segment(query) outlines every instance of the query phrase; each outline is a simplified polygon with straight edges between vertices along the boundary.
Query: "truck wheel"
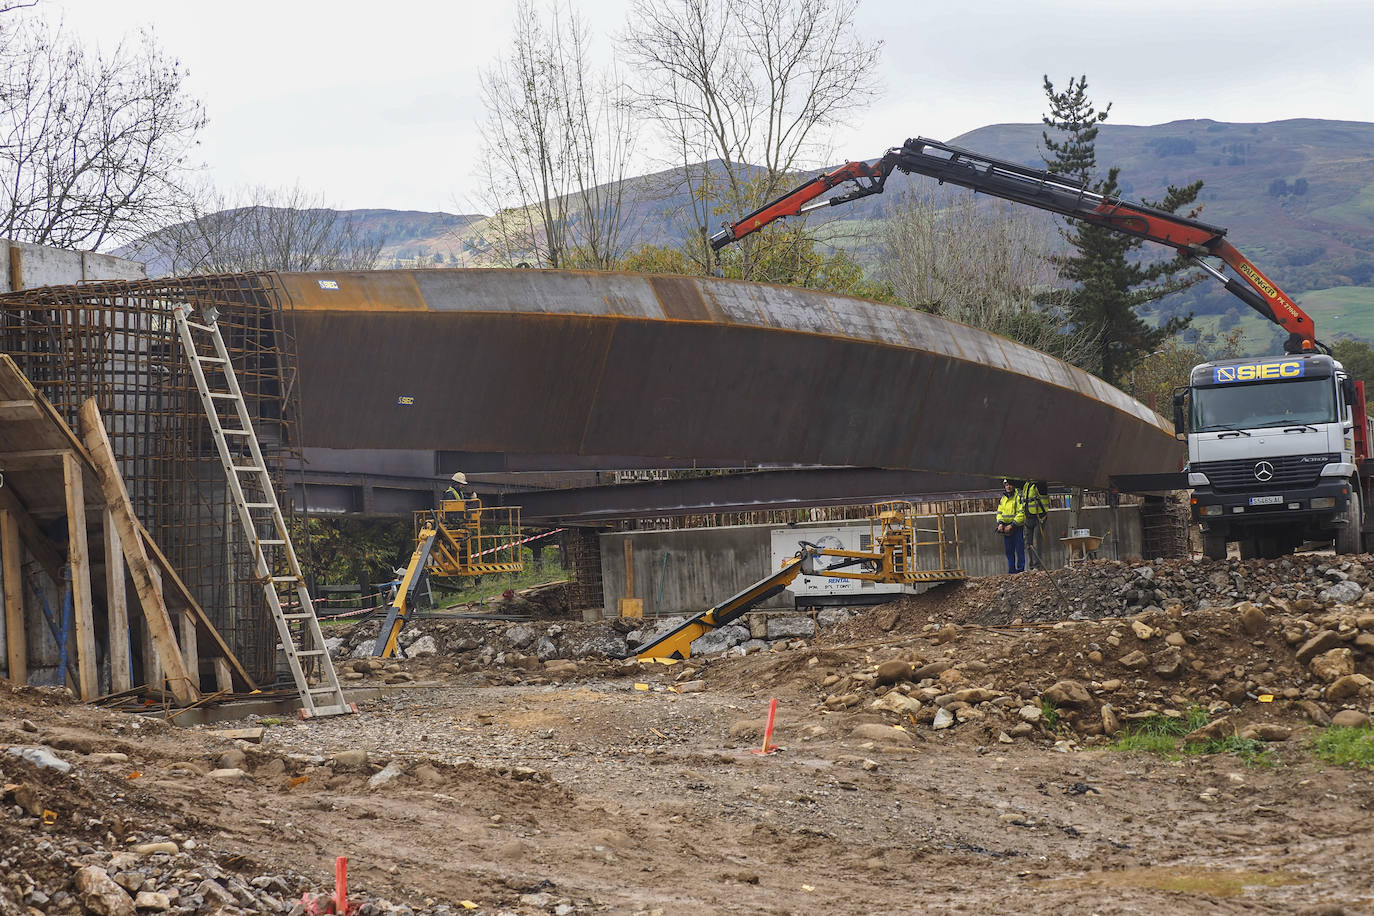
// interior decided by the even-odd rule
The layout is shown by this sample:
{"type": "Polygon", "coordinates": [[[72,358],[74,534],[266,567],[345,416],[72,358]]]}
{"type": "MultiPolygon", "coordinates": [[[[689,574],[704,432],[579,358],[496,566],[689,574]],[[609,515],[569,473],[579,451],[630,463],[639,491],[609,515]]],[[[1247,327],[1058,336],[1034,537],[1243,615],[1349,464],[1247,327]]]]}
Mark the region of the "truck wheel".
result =
{"type": "Polygon", "coordinates": [[[1357,485],[1352,485],[1350,501],[1347,512],[1347,521],[1335,534],[1335,553],[1344,555],[1361,553],[1363,547],[1362,540],[1363,509],[1360,490],[1357,485]]]}
{"type": "Polygon", "coordinates": [[[1225,560],[1227,556],[1227,544],[1226,537],[1221,534],[1203,533],[1203,553],[1210,560],[1225,560]]]}
{"type": "Polygon", "coordinates": [[[1240,559],[1247,560],[1258,558],[1259,554],[1257,546],[1257,539],[1253,537],[1241,539],[1238,543],[1239,555],[1240,559]]]}

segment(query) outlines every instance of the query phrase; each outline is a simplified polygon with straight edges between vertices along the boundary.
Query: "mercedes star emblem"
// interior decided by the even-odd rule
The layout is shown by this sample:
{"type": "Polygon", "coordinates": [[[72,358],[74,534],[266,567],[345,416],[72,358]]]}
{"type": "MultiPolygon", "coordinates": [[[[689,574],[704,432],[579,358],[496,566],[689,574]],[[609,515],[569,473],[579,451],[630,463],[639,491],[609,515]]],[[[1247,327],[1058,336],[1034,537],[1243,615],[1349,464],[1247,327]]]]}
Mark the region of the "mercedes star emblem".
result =
{"type": "Polygon", "coordinates": [[[1267,482],[1273,478],[1274,474],[1274,467],[1269,461],[1260,461],[1254,467],[1254,475],[1256,479],[1262,482],[1267,482]]]}

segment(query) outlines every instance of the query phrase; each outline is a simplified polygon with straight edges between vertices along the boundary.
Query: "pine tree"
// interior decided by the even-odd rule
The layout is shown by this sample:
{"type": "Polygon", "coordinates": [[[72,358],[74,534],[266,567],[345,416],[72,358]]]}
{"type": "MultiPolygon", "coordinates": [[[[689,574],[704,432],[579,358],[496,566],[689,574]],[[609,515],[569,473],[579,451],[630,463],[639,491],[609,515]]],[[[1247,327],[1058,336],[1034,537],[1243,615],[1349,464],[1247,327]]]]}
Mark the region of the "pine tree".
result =
{"type": "MultiPolygon", "coordinates": [[[[1120,386],[1141,360],[1190,323],[1192,316],[1171,319],[1155,328],[1137,314],[1152,302],[1197,281],[1181,274],[1190,266],[1184,257],[1147,263],[1129,256],[1142,245],[1142,240],[1103,227],[1075,223],[1063,232],[1074,253],[1053,258],[1061,278],[1072,283],[1061,304],[1074,327],[1098,335],[1097,354],[1091,369],[1109,383],[1120,386]]],[[[1098,112],[1088,97],[1086,76],[1070,79],[1067,90],[1058,93],[1046,75],[1043,81],[1051,112],[1041,119],[1049,131],[1042,132],[1045,164],[1050,171],[1083,182],[1093,191],[1112,198],[1119,194],[1119,168],[1110,168],[1105,179],[1096,178],[1095,142],[1101,123],[1107,120],[1111,105],[1098,112]]],[[[1172,213],[1194,205],[1203,182],[1198,181],[1182,188],[1168,187],[1164,200],[1146,204],[1172,213]]]]}

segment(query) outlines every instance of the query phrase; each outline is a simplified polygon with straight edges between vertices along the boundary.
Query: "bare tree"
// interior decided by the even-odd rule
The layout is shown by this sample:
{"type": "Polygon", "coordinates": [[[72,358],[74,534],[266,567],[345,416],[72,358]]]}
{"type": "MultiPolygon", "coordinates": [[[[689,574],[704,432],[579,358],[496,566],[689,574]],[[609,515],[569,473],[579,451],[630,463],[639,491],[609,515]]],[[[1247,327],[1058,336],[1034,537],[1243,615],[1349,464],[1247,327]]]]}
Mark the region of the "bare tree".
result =
{"type": "Polygon", "coordinates": [[[481,227],[481,236],[500,263],[534,260],[551,267],[572,266],[610,267],[622,252],[627,217],[623,205],[632,134],[622,82],[613,71],[597,72],[591,68],[587,29],[573,9],[556,1],[543,14],[532,0],[523,0],[517,5],[515,38],[510,52],[482,74],[482,92],[487,118],[482,131],[489,171],[483,204],[497,214],[481,227]]]}
{"type": "Polygon", "coordinates": [[[188,95],[183,84],[185,73],[179,62],[164,55],[147,32],[122,43],[108,56],[89,51],[61,31],[37,19],[6,16],[0,23],[0,236],[67,248],[101,248],[138,236],[164,221],[177,203],[180,182],[188,170],[187,158],[205,118],[201,104],[188,95]]]}
{"type": "Polygon", "coordinates": [[[155,273],[175,275],[261,271],[365,270],[374,268],[384,240],[368,234],[355,218],[325,206],[321,198],[296,187],[277,190],[256,188],[232,200],[213,190],[200,190],[184,219],[149,235],[129,253],[147,261],[155,273]]]}
{"type": "MultiPolygon", "coordinates": [[[[855,28],[859,0],[634,0],[621,44],[634,67],[637,103],[659,126],[676,161],[680,181],[677,196],[691,222],[695,256],[703,268],[712,260],[704,240],[709,226],[725,213],[737,216],[778,195],[797,170],[820,162],[829,132],[878,95],[875,74],[882,42],[862,40],[855,28]]],[[[751,251],[762,239],[755,237],[741,245],[748,277],[751,251]]]]}
{"type": "Polygon", "coordinates": [[[1076,328],[1057,310],[1037,304],[1057,281],[1052,262],[1055,235],[1051,224],[1036,211],[1000,204],[989,204],[965,193],[944,195],[924,183],[900,194],[889,205],[881,232],[880,278],[890,285],[902,304],[997,333],[1076,364],[1090,358],[1097,339],[1095,328],[1076,328]]]}

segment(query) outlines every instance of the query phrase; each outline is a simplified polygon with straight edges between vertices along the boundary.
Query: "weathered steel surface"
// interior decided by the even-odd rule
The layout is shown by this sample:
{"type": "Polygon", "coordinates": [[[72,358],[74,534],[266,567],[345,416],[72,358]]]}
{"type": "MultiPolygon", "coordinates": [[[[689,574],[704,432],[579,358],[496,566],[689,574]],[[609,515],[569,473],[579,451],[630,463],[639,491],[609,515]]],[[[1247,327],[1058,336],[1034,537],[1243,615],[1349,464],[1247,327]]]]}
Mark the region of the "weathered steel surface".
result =
{"type": "Polygon", "coordinates": [[[740,512],[762,509],[787,509],[883,502],[919,494],[949,498],[987,497],[1000,492],[999,480],[985,476],[853,468],[835,468],[758,472],[720,476],[500,494],[484,497],[484,504],[520,506],[523,521],[553,524],[584,524],[629,519],[740,512]]]}
{"type": "Polygon", "coordinates": [[[279,275],[294,308],[305,445],[334,448],[418,448],[476,452],[636,458],[861,467],[1025,476],[1104,487],[1109,474],[1169,472],[1180,467],[1181,451],[1164,421],[1134,400],[1086,373],[1003,338],[915,311],[811,291],[717,279],[535,270],[423,270],[279,275]]]}

